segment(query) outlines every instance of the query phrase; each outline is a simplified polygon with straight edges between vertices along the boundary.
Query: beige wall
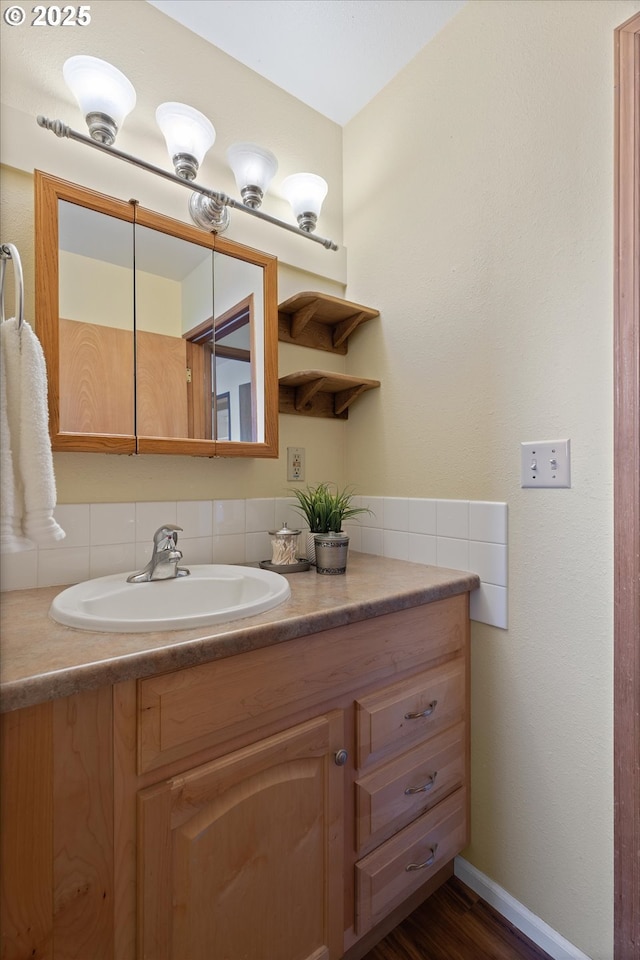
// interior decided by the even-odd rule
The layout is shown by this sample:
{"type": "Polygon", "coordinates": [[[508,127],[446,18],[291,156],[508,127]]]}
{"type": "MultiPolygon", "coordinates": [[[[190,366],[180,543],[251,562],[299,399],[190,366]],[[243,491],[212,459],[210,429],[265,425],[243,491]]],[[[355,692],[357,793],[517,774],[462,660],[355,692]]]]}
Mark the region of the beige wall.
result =
{"type": "MultiPolygon", "coordinates": [[[[62,66],[66,58],[79,52],[101,57],[116,64],[137,88],[138,104],[123,126],[116,145],[161,167],[170,168],[164,141],[153,119],[157,104],[167,100],[184,101],[210,116],[218,134],[215,145],[205,159],[199,177],[201,183],[237,196],[237,189],[225,159],[226,148],[235,141],[253,139],[273,150],[280,161],[276,183],[296,170],[309,169],[325,177],[330,185],[317,232],[342,242],[342,129],[157,11],[143,0],[92,0],[90,27],[69,29],[2,26],[0,31],[2,202],[2,242],[14,242],[20,250],[25,272],[27,319],[34,321],[33,200],[32,171],[42,170],[124,200],[135,197],[143,206],[191,223],[187,211],[188,191],[38,128],[35,117],[39,114],[61,119],[80,132],[87,132],[78,107],[63,81],[62,66]]],[[[280,419],[280,459],[271,461],[208,460],[173,457],[123,457],[95,454],[58,454],[54,456],[59,503],[284,496],[289,486],[286,479],[286,446],[305,446],[307,479],[345,481],[345,423],[284,415],[280,419]]],[[[279,301],[303,290],[321,290],[341,296],[346,280],[346,250],[334,252],[236,212],[226,236],[279,256],[279,301]]],[[[344,358],[281,344],[280,375],[313,367],[344,371],[344,358]]],[[[290,208],[280,197],[270,195],[263,206],[266,211],[292,223],[290,208]]],[[[1,0],[0,15],[11,4],[1,0]]]]}
{"type": "Polygon", "coordinates": [[[473,624],[472,842],[465,855],[473,864],[595,960],[612,958],[612,391],[613,29],[639,9],[636,0],[517,0],[472,0],[385,90],[345,128],[345,237],[349,249],[348,292],[355,299],[365,297],[382,311],[379,329],[357,333],[349,368],[382,380],[382,390],[368,394],[354,412],[347,430],[347,473],[358,486],[383,495],[505,500],[509,505],[509,631],[473,624]],[[572,489],[524,491],[520,487],[519,442],[567,437],[572,441],[572,489]]]}

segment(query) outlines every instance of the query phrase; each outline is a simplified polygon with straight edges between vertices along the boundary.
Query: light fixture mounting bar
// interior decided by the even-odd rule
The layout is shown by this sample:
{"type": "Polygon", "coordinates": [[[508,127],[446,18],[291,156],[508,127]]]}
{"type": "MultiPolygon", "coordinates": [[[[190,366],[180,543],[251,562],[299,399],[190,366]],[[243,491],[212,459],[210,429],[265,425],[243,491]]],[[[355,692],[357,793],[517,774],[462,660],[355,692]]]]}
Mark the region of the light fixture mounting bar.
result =
{"type": "Polygon", "coordinates": [[[215,200],[219,203],[238,210],[282,228],[319,244],[329,250],[335,251],[339,248],[333,241],[302,230],[295,226],[263,212],[259,209],[252,208],[224,193],[208,189],[199,185],[193,180],[185,180],[172,173],[116,148],[96,141],[74,130],[60,120],[52,120],[38,114],[37,121],[39,126],[52,132],[59,138],[67,138],[83,144],[122,160],[181,186],[215,200]]]}

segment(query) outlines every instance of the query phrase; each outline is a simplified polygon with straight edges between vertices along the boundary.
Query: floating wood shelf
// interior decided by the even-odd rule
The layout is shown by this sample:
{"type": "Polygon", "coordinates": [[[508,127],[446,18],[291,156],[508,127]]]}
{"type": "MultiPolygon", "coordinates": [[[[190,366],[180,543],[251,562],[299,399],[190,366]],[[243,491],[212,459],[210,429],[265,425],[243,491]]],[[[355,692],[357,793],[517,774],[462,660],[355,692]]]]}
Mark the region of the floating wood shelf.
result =
{"type": "Polygon", "coordinates": [[[290,374],[279,379],[279,412],[308,416],[347,419],[349,406],[365,391],[379,387],[381,381],[354,377],[328,371],[308,370],[290,374]]]}
{"type": "Polygon", "coordinates": [[[348,339],[352,332],[362,323],[380,315],[378,310],[318,292],[303,292],[280,304],[278,310],[279,340],[343,355],[348,352],[348,339]]]}

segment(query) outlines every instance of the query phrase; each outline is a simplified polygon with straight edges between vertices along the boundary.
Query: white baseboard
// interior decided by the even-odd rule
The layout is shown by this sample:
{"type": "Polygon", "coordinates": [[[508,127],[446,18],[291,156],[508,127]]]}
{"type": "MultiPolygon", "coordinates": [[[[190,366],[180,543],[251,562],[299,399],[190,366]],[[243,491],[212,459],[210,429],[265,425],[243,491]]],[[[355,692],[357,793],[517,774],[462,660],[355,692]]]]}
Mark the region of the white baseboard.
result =
{"type": "Polygon", "coordinates": [[[454,872],[457,877],[552,958],[556,960],[590,960],[590,958],[564,938],[501,887],[463,858],[456,857],[454,863],[454,872]]]}

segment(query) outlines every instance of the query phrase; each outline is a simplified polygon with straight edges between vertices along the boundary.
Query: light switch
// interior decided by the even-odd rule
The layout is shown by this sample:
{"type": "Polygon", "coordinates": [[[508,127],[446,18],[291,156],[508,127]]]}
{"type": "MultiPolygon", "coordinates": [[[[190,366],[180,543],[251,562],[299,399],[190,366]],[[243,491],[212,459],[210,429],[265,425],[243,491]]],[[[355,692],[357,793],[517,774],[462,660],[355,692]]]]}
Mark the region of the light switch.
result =
{"type": "Polygon", "coordinates": [[[521,443],[521,488],[528,488],[539,487],[546,488],[556,487],[565,488],[571,487],[570,476],[570,440],[564,440],[521,443]]]}

